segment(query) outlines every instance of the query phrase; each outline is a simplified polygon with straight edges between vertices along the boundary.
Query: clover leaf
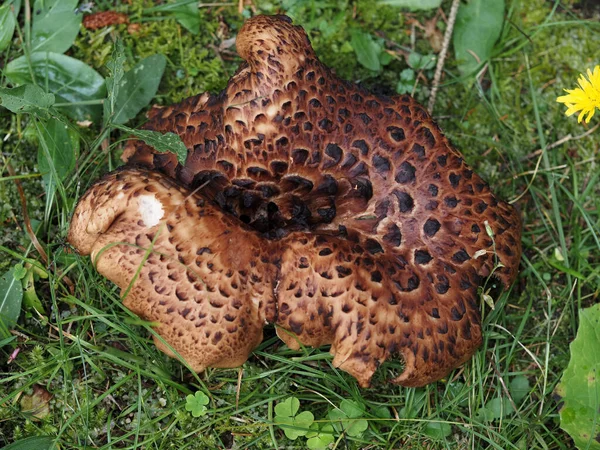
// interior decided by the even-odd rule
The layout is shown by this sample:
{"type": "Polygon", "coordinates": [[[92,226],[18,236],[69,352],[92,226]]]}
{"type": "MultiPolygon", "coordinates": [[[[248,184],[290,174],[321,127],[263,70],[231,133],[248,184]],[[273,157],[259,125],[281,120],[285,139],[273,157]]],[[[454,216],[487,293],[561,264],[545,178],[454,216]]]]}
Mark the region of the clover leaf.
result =
{"type": "Polygon", "coordinates": [[[191,394],[186,397],[186,401],[185,410],[191,412],[193,417],[199,417],[204,416],[207,410],[206,406],[209,402],[209,398],[202,391],[198,391],[193,395],[191,394]]]}
{"type": "Polygon", "coordinates": [[[513,398],[516,403],[520,403],[523,398],[526,397],[530,390],[529,380],[524,375],[518,375],[512,379],[509,386],[509,390],[513,398]]]}
{"type": "Polygon", "coordinates": [[[307,411],[297,414],[300,406],[300,402],[296,397],[291,397],[275,406],[275,423],[281,428],[282,428],[285,434],[290,440],[294,440],[301,436],[305,436],[309,431],[310,428],[314,421],[314,417],[312,413],[307,411]]]}
{"type": "Polygon", "coordinates": [[[329,445],[335,441],[334,432],[333,426],[329,424],[325,424],[320,427],[317,423],[313,423],[310,428],[311,430],[306,434],[307,440],[307,447],[312,450],[326,449],[329,445]]]}
{"type": "Polygon", "coordinates": [[[368,423],[363,417],[364,411],[357,402],[347,400],[343,400],[338,409],[331,410],[328,414],[329,419],[333,422],[334,428],[339,432],[344,432],[353,437],[359,437],[368,427],[368,423]]]}
{"type": "Polygon", "coordinates": [[[429,437],[437,440],[441,440],[451,435],[452,430],[450,424],[443,422],[433,421],[427,423],[423,431],[425,435],[429,436],[429,437]]]}

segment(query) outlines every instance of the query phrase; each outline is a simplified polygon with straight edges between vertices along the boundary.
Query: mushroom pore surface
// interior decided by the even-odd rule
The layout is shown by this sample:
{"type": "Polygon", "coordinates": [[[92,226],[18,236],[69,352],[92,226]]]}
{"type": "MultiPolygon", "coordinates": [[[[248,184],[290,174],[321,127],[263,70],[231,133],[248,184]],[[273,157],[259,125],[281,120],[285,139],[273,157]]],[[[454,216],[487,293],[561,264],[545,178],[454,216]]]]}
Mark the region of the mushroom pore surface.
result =
{"type": "MultiPolygon", "coordinates": [[[[488,186],[467,164],[422,107],[409,96],[380,97],[337,77],[318,60],[303,29],[284,16],[258,16],[247,21],[237,36],[238,53],[245,61],[222,93],[195,96],[171,106],[151,110],[145,129],[178,133],[188,149],[187,162],[179,164],[174,154],[161,153],[137,140],[128,145],[123,156],[128,165],[96,182],[78,203],[68,237],[81,254],[91,254],[99,272],[122,288],[124,305],[140,316],[159,324],[156,331],[195,370],[239,366],[261,341],[264,323],[276,323],[278,336],[290,347],[331,345],[334,365],[353,375],[364,388],[369,385],[373,373],[387,358],[402,356],[406,369],[391,382],[417,387],[436,381],[470,358],[482,341],[477,288],[491,273],[507,287],[516,277],[521,252],[519,216],[513,207],[495,197],[488,186]]],[[[168,346],[157,340],[157,347],[173,356],[168,346]]]]}

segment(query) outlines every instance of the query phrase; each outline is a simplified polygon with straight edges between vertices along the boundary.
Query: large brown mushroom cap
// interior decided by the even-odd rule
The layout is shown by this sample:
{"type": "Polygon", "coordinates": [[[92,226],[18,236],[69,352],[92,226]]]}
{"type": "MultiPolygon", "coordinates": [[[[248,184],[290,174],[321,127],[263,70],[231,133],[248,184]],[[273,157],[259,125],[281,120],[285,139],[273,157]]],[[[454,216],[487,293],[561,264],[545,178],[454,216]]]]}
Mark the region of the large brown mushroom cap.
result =
{"type": "MultiPolygon", "coordinates": [[[[257,281],[237,280],[238,290],[219,301],[225,305],[241,302],[250,305],[245,322],[253,330],[267,320],[278,324],[278,335],[292,348],[330,344],[335,365],[355,376],[366,387],[378,366],[393,355],[402,355],[406,370],[394,381],[406,386],[419,386],[435,381],[470,358],[482,341],[477,289],[482,279],[493,273],[507,287],[516,277],[520,256],[520,219],[514,208],[496,198],[484,181],[471,170],[423,108],[410,97],[379,97],[337,77],[316,58],[304,31],[284,16],[259,16],[247,21],[237,37],[238,52],[246,61],[219,96],[203,94],[168,107],[153,109],[145,129],[178,132],[189,150],[185,165],[178,164],[174,155],[160,153],[140,142],[131,143],[124,154],[129,163],[161,171],[167,178],[151,172],[123,171],[118,176],[146,177],[146,189],[168,185],[170,200],[187,195],[181,186],[197,191],[190,198],[209,201],[201,208],[211,213],[180,215],[166,234],[185,233],[185,240],[160,251],[182,262],[182,275],[193,264],[197,248],[209,247],[216,261],[210,270],[198,274],[203,281],[218,291],[224,273],[255,270],[257,281]],[[255,312],[246,299],[261,299],[255,312]]],[[[83,252],[123,239],[122,220],[128,220],[129,233],[146,236],[148,226],[131,212],[115,215],[122,207],[110,200],[91,214],[80,204],[71,230],[87,228],[85,240],[72,230],[70,241],[83,252]],[[119,220],[110,224],[111,213],[119,220]]],[[[229,354],[227,339],[218,344],[227,362],[206,361],[190,363],[195,368],[228,366],[243,362],[261,335],[253,332],[241,351],[229,354]]],[[[135,280],[132,292],[150,305],[161,301],[147,266],[153,264],[165,273],[173,270],[162,260],[142,264],[146,285],[135,280]]],[[[144,263],[123,246],[115,246],[98,258],[99,271],[103,258],[113,257],[106,270],[127,263],[131,268],[144,263]]],[[[128,271],[104,274],[123,288],[132,281],[128,271]]],[[[85,198],[100,205],[106,195],[96,185],[85,198]]],[[[169,338],[158,332],[190,362],[176,346],[178,323],[172,322],[169,338]]],[[[161,324],[180,314],[168,306],[161,310],[161,324]]],[[[228,325],[216,316],[217,322],[197,326],[200,336],[205,325],[213,330],[228,325]]],[[[214,295],[210,292],[194,291],[190,283],[188,296],[214,295]]],[[[110,192],[115,181],[109,177],[101,183],[110,192]]],[[[139,314],[148,314],[143,307],[127,306],[139,314]]],[[[163,282],[169,292],[180,284],[163,282]]],[[[208,345],[201,338],[197,346],[208,345]]],[[[114,190],[113,199],[122,191],[114,190]]]]}
{"type": "MultiPolygon", "coordinates": [[[[260,259],[260,238],[253,233],[242,229],[234,218],[226,215],[161,174],[131,169],[110,173],[93,185],[79,202],[70,227],[68,239],[83,254],[89,254],[98,271],[122,288],[124,306],[147,321],[159,323],[156,331],[195,371],[202,371],[207,367],[236,367],[245,362],[249,354],[262,340],[262,330],[268,316],[274,313],[273,289],[268,283],[274,278],[264,266],[257,267],[255,262],[260,259]]],[[[173,357],[173,352],[155,338],[156,346],[173,357]]]]}

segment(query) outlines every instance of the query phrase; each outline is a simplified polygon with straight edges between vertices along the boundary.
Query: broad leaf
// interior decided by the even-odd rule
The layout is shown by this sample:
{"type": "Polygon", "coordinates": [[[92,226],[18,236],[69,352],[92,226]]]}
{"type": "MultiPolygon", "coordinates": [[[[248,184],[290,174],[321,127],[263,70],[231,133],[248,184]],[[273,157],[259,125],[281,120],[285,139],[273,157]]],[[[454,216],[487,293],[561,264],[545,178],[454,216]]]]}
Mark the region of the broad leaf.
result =
{"type": "Polygon", "coordinates": [[[43,140],[45,145],[38,146],[38,167],[43,179],[45,189],[50,202],[57,187],[75,167],[75,163],[79,149],[79,143],[78,136],[73,132],[62,122],[53,118],[45,122],[40,124],[41,133],[39,138],[43,140]]]}
{"type": "Polygon", "coordinates": [[[209,402],[208,396],[201,391],[197,391],[195,394],[191,394],[186,397],[186,402],[185,409],[191,413],[193,417],[197,418],[205,415],[207,410],[206,406],[209,402]]]}
{"type": "MultiPolygon", "coordinates": [[[[27,272],[22,282],[23,290],[23,305],[25,310],[34,309],[42,315],[45,315],[45,310],[42,303],[37,294],[35,287],[34,269],[30,268],[27,272]]],[[[35,227],[34,230],[35,233],[35,227]]]]}
{"type": "Polygon", "coordinates": [[[34,5],[33,10],[33,19],[31,43],[31,52],[48,52],[63,53],[71,47],[79,31],[82,20],[82,15],[75,12],[77,6],[78,0],[37,0],[34,5]]]}
{"type": "Polygon", "coordinates": [[[459,62],[459,70],[464,74],[468,74],[474,71],[490,58],[493,47],[500,35],[504,18],[505,4],[504,0],[471,0],[467,3],[461,3],[458,12],[453,35],[453,42],[456,58],[459,62]]]}
{"type": "Polygon", "coordinates": [[[11,444],[3,448],[2,450],[48,450],[54,447],[53,445],[54,439],[50,437],[46,436],[35,436],[33,437],[25,438],[11,444]]]}
{"type": "Polygon", "coordinates": [[[361,418],[364,414],[364,410],[357,402],[349,400],[343,400],[340,405],[340,409],[350,418],[361,418]]]}
{"type": "Polygon", "coordinates": [[[290,397],[284,401],[277,404],[274,409],[276,415],[283,417],[290,417],[294,416],[299,409],[300,403],[298,399],[294,397],[290,397]]]}
{"type": "Polygon", "coordinates": [[[360,30],[353,30],[351,33],[351,45],[354,50],[359,63],[368,69],[375,71],[379,71],[381,67],[379,56],[382,51],[381,45],[373,39],[373,38],[370,34],[360,30]]]}
{"type": "Polygon", "coordinates": [[[8,46],[11,41],[14,31],[16,23],[15,16],[12,10],[13,7],[10,1],[6,1],[0,8],[0,51],[4,50],[8,46]]]}
{"type": "Polygon", "coordinates": [[[380,0],[380,4],[405,8],[412,11],[421,10],[427,10],[437,8],[441,5],[442,0],[380,0]]]}
{"type": "Polygon", "coordinates": [[[119,91],[119,87],[124,74],[123,67],[125,60],[123,45],[122,41],[119,38],[115,43],[113,54],[110,61],[107,63],[107,67],[110,71],[110,76],[106,78],[107,98],[103,105],[104,113],[104,124],[107,125],[110,119],[113,117],[119,91]]]}
{"type": "Polygon", "coordinates": [[[451,427],[448,423],[438,422],[428,422],[425,426],[423,432],[428,436],[434,439],[443,439],[449,436],[452,431],[451,427]]]}
{"type": "Polygon", "coordinates": [[[23,295],[22,286],[20,280],[15,277],[13,268],[0,277],[0,321],[4,325],[1,329],[12,328],[16,323],[20,314],[23,295]]]}
{"type": "Polygon", "coordinates": [[[55,98],[53,94],[47,94],[38,86],[30,84],[11,89],[5,88],[0,88],[0,105],[8,109],[14,113],[31,113],[39,117],[47,117],[48,113],[48,108],[54,104],[55,98]]]}
{"type": "Polygon", "coordinates": [[[436,58],[433,54],[423,55],[416,52],[411,52],[408,57],[407,61],[410,67],[416,70],[429,70],[435,67],[436,58]]]}
{"type": "Polygon", "coordinates": [[[476,411],[475,416],[480,422],[489,422],[506,417],[514,413],[514,409],[509,399],[505,397],[495,397],[486,402],[484,407],[480,408],[476,411]]]}
{"type": "Polygon", "coordinates": [[[292,417],[281,416],[277,415],[274,420],[282,429],[288,439],[294,440],[301,436],[305,436],[310,431],[310,427],[314,421],[314,415],[308,411],[304,411],[297,415],[292,417]]]}
{"type": "Polygon", "coordinates": [[[306,444],[309,449],[314,450],[327,449],[331,443],[335,442],[335,438],[333,434],[334,430],[332,425],[326,424],[319,428],[319,423],[313,423],[310,428],[312,430],[306,434],[307,440],[306,444]]]}
{"type": "Polygon", "coordinates": [[[573,439],[577,448],[591,450],[600,450],[600,303],[585,309],[579,312],[580,323],[576,338],[570,345],[571,359],[555,392],[563,401],[559,406],[561,428],[567,432],[573,439]]]}
{"type": "Polygon", "coordinates": [[[337,431],[346,433],[350,436],[357,437],[361,435],[368,427],[368,422],[362,418],[364,414],[363,410],[356,402],[348,400],[343,400],[340,405],[340,408],[329,411],[328,416],[337,431]]]}
{"type": "Polygon", "coordinates": [[[479,408],[475,413],[475,417],[478,421],[483,422],[490,422],[496,419],[494,412],[490,410],[487,406],[486,406],[479,408]]]}
{"type": "Polygon", "coordinates": [[[512,404],[509,399],[505,397],[501,398],[500,397],[496,397],[486,402],[485,408],[492,413],[494,419],[499,419],[511,415],[514,411],[512,404]]]}
{"type": "Polygon", "coordinates": [[[162,55],[152,55],[145,58],[123,76],[120,82],[115,104],[114,118],[113,123],[122,124],[135,117],[140,110],[148,105],[156,93],[166,65],[166,58],[162,55]]]}
{"type": "Polygon", "coordinates": [[[191,33],[195,35],[199,34],[201,21],[197,1],[192,3],[187,3],[175,6],[171,11],[176,20],[185,28],[191,33]]]}
{"type": "Polygon", "coordinates": [[[529,380],[524,375],[520,375],[513,378],[510,383],[509,388],[510,393],[513,399],[517,404],[520,403],[523,398],[526,397],[530,390],[529,380]]]}
{"type": "Polygon", "coordinates": [[[392,417],[389,407],[384,405],[383,405],[372,408],[372,413],[375,417],[383,419],[391,419],[392,417]]]}
{"type": "Polygon", "coordinates": [[[314,421],[314,416],[311,412],[307,411],[302,412],[296,415],[300,407],[300,403],[298,399],[294,397],[291,397],[275,406],[275,417],[274,422],[278,424],[283,430],[288,439],[294,440],[301,436],[305,436],[310,430],[310,428],[314,421]]]}
{"type": "Polygon", "coordinates": [[[91,67],[76,59],[56,53],[34,53],[30,55],[31,69],[36,80],[32,80],[30,68],[25,55],[10,62],[5,69],[5,75],[12,83],[19,84],[35,83],[55,95],[58,103],[68,103],[68,105],[57,107],[70,117],[80,121],[86,120],[99,121],[102,112],[101,101],[106,97],[106,89],[103,77],[91,67]],[[95,103],[99,104],[85,104],[83,103],[95,103]]]}
{"type": "Polygon", "coordinates": [[[170,132],[163,134],[157,131],[141,130],[134,129],[121,125],[115,125],[115,127],[133,135],[155,149],[160,152],[170,152],[175,154],[179,162],[183,165],[186,160],[188,151],[180,136],[174,133],[170,132]]]}

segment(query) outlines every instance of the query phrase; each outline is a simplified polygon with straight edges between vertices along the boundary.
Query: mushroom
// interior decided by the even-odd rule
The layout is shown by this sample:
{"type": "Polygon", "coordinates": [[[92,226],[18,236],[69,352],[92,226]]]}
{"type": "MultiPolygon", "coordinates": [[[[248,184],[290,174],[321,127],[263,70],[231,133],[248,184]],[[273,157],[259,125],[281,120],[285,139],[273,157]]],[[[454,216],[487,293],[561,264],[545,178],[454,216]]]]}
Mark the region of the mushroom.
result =
{"type": "Polygon", "coordinates": [[[91,254],[98,271],[122,288],[124,305],[140,316],[159,324],[157,347],[173,357],[171,348],[197,372],[209,367],[232,367],[242,364],[261,339],[264,323],[275,323],[278,336],[292,349],[330,344],[334,365],[354,376],[362,387],[368,387],[375,370],[386,360],[399,355],[404,360],[405,370],[391,382],[413,387],[437,381],[470,358],[482,342],[478,290],[483,278],[493,275],[507,288],[516,277],[521,254],[519,214],[512,206],[496,198],[486,183],[470,168],[420,104],[408,96],[378,96],[337,77],[318,60],[303,29],[284,16],[257,16],[247,21],[237,36],[237,51],[245,61],[220,95],[202,94],[150,112],[145,129],[178,133],[189,150],[185,164],[179,164],[174,154],[160,153],[139,140],[130,143],[124,153],[126,168],[108,175],[91,187],[77,205],[68,238],[81,254],[91,254]]]}

